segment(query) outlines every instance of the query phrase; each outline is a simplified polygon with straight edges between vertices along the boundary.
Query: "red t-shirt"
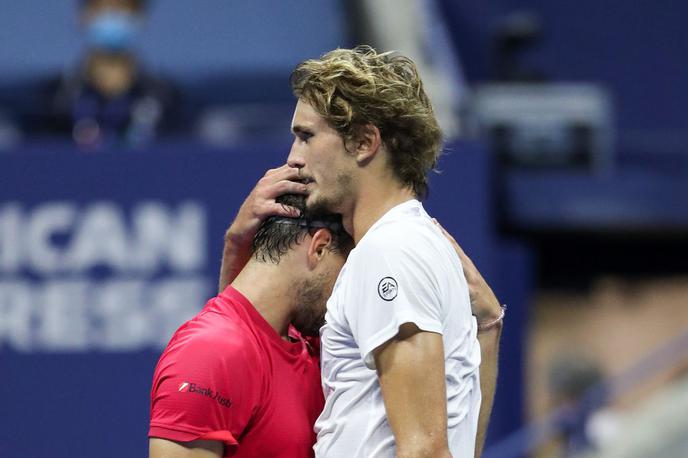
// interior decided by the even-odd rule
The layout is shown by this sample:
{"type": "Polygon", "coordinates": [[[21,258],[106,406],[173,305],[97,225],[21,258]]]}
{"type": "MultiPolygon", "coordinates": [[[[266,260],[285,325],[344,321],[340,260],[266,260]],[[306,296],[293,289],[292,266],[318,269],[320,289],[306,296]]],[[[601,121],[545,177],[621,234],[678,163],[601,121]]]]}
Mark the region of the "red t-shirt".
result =
{"type": "Polygon", "coordinates": [[[225,445],[225,456],[244,457],[273,457],[296,458],[313,456],[312,446],[316,440],[312,427],[324,404],[320,381],[317,342],[311,343],[290,327],[290,335],[296,342],[284,341],[247,299],[232,287],[228,287],[224,292],[209,301],[200,313],[177,330],[162,355],[155,370],[151,395],[151,418],[149,436],[184,442],[200,439],[222,441],[225,445]]]}

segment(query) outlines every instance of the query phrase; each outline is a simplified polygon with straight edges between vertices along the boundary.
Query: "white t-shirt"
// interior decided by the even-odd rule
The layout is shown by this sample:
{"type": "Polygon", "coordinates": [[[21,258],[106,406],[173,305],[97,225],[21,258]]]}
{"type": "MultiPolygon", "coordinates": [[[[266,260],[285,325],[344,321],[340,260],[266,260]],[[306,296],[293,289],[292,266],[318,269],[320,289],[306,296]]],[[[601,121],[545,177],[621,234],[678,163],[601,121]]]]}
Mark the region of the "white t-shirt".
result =
{"type": "Polygon", "coordinates": [[[395,441],[387,420],[372,351],[396,335],[401,324],[414,323],[422,330],[442,334],[444,347],[448,413],[448,435],[450,450],[455,457],[473,456],[481,396],[479,382],[480,349],[477,339],[477,324],[471,313],[468,289],[458,256],[449,242],[435,225],[417,200],[411,200],[394,207],[373,225],[351,253],[337,280],[327,306],[326,324],[321,330],[321,357],[323,390],[326,400],[324,410],[316,422],[317,443],[314,447],[317,457],[336,458],[371,458],[395,456],[395,441]]]}

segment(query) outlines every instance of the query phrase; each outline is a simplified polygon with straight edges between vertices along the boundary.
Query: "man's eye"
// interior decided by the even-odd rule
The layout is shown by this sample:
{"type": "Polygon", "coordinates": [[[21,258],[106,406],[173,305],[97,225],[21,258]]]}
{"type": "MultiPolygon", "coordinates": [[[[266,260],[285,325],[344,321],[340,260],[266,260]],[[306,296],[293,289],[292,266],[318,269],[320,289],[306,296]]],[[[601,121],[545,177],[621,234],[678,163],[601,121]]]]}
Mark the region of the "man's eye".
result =
{"type": "Polygon", "coordinates": [[[297,135],[299,139],[303,141],[307,141],[309,139],[314,135],[308,132],[299,132],[297,135]]]}

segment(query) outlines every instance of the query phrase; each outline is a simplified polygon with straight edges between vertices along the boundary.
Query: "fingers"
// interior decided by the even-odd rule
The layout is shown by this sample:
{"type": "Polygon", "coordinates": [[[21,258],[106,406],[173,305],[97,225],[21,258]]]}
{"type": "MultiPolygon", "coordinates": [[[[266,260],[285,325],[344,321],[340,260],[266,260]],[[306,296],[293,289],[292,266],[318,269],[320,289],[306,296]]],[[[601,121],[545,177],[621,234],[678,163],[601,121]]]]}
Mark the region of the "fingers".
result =
{"type": "Polygon", "coordinates": [[[500,304],[490,287],[486,282],[474,264],[458,244],[454,238],[441,226],[437,220],[433,218],[433,222],[438,226],[444,235],[452,244],[460,259],[465,277],[468,284],[472,313],[480,320],[484,321],[498,316],[501,311],[500,304]]]}
{"type": "Polygon", "coordinates": [[[270,205],[266,205],[265,210],[264,217],[273,216],[282,216],[286,217],[295,218],[300,216],[300,210],[294,207],[277,203],[270,205]]]}
{"type": "Polygon", "coordinates": [[[433,217],[432,220],[436,226],[440,229],[445,237],[451,242],[458,254],[462,258],[467,258],[466,254],[452,235],[433,217]]]}
{"type": "Polygon", "coordinates": [[[296,208],[275,202],[277,198],[285,194],[308,194],[308,189],[306,185],[293,180],[298,179],[299,172],[298,168],[291,167],[286,164],[277,168],[268,170],[265,174],[259,181],[248,200],[251,202],[251,216],[260,222],[266,218],[272,216],[299,217],[300,211],[296,208]]]}
{"type": "Polygon", "coordinates": [[[292,180],[298,180],[299,170],[285,164],[275,169],[268,170],[258,182],[241,206],[232,224],[227,232],[228,236],[237,243],[244,245],[250,243],[262,222],[267,218],[273,216],[296,217],[300,216],[300,212],[297,208],[277,203],[276,198],[284,194],[307,194],[307,185],[292,180]]]}
{"type": "Polygon", "coordinates": [[[277,168],[268,170],[265,175],[265,177],[269,177],[275,180],[294,180],[299,178],[299,169],[295,167],[290,167],[287,163],[277,168]]]}
{"type": "Polygon", "coordinates": [[[445,237],[450,241],[461,261],[464,271],[467,276],[472,276],[473,271],[477,271],[471,259],[467,255],[452,235],[434,218],[431,219],[442,232],[445,237]]]}
{"type": "Polygon", "coordinates": [[[283,180],[276,183],[271,187],[270,192],[275,194],[271,198],[277,197],[284,194],[307,194],[307,186],[301,183],[294,182],[294,181],[283,180]]]}
{"type": "Polygon", "coordinates": [[[432,218],[433,223],[435,224],[450,241],[455,241],[455,240],[446,230],[439,222],[436,218],[432,218]]]}
{"type": "Polygon", "coordinates": [[[264,176],[259,181],[254,190],[256,197],[260,199],[273,200],[283,194],[307,194],[307,186],[302,183],[297,182],[299,169],[284,165],[279,168],[268,170],[264,176]]]}

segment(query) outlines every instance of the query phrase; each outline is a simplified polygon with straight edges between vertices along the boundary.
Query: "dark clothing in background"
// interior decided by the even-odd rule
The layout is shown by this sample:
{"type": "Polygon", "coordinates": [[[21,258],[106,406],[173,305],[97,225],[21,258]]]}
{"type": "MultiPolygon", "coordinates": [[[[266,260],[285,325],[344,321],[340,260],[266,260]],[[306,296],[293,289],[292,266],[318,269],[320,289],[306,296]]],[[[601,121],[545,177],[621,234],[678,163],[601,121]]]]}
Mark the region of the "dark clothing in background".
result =
{"type": "Polygon", "coordinates": [[[123,93],[111,98],[106,97],[100,93],[90,84],[81,71],[73,71],[62,76],[38,83],[36,103],[21,117],[20,126],[24,134],[36,136],[67,136],[73,139],[78,146],[88,149],[100,149],[110,147],[137,147],[146,145],[162,135],[178,132],[181,123],[177,111],[179,97],[176,89],[163,80],[141,71],[133,85],[123,93]]]}

